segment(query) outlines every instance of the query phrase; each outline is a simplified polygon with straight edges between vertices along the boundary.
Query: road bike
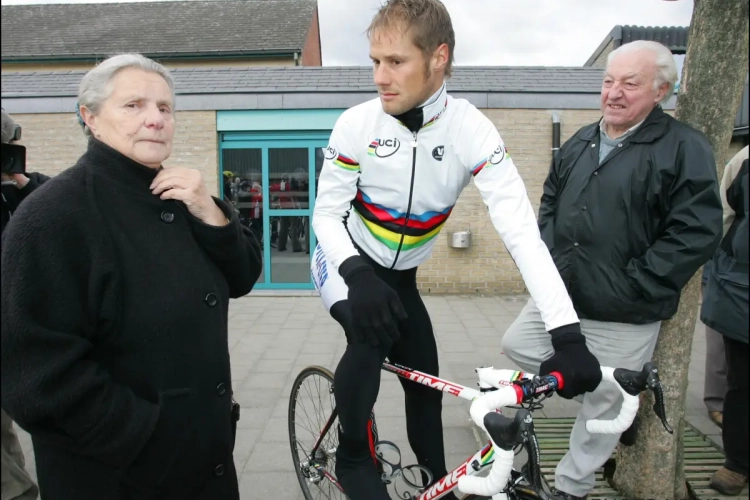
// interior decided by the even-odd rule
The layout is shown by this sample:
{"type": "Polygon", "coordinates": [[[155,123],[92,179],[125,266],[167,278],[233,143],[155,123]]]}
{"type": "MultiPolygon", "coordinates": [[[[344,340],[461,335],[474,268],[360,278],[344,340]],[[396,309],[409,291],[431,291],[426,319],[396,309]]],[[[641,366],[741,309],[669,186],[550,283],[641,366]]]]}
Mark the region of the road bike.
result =
{"type": "MultiPolygon", "coordinates": [[[[464,500],[546,500],[551,495],[542,478],[539,447],[534,429],[532,412],[543,407],[542,402],[565,385],[559,372],[541,376],[512,370],[481,367],[476,369],[479,389],[475,389],[399,365],[386,362],[382,366],[383,370],[414,382],[472,402],[469,413],[472,419],[489,437],[488,444],[442,478],[434,482],[431,471],[418,464],[401,466],[400,450],[394,443],[379,439],[373,411],[370,416],[367,429],[372,456],[384,483],[393,485],[398,498],[405,500],[437,500],[455,489],[468,495],[464,500]],[[514,458],[522,449],[526,451],[527,462],[518,470],[513,468],[514,458]],[[499,413],[504,407],[518,410],[512,419],[499,413]]],[[[306,500],[347,498],[335,476],[335,455],[338,437],[336,430],[337,414],[333,391],[333,375],[327,368],[311,366],[301,370],[293,385],[289,405],[288,419],[290,443],[295,471],[306,500]]],[[[662,386],[653,363],[646,363],[641,371],[602,367],[602,384],[614,384],[624,396],[619,415],[612,421],[592,420],[586,423],[587,431],[594,433],[620,434],[631,425],[638,411],[640,393],[646,390],[654,391],[656,402],[653,409],[668,432],[674,432],[667,422],[662,386]]]]}

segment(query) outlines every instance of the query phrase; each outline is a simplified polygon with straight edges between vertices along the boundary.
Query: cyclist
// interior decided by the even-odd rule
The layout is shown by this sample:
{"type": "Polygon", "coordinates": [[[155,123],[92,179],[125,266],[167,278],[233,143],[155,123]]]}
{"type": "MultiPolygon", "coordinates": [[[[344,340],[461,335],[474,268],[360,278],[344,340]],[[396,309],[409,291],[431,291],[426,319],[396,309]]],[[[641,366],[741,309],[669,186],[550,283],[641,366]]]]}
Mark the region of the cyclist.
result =
{"type": "MultiPolygon", "coordinates": [[[[450,16],[440,0],[389,0],[375,15],[368,30],[375,83],[380,97],[345,111],[334,126],[319,181],[313,224],[319,245],[312,260],[312,277],[328,310],[346,331],[348,346],[335,372],[334,390],[340,423],[335,475],[351,500],[389,498],[379,478],[368,448],[367,421],[379,391],[381,363],[386,359],[437,376],[439,371],[436,344],[429,316],[416,287],[417,267],[428,258],[437,236],[463,189],[473,180],[490,212],[491,220],[521,272],[530,293],[542,311],[542,318],[558,349],[545,368],[562,372],[567,384],[561,394],[571,397],[596,388],[601,379],[599,363],[586,347],[577,316],[545,244],[541,240],[534,212],[519,174],[492,122],[470,103],[447,95],[445,80],[451,73],[455,40],[450,16]]],[[[419,463],[431,470],[436,480],[446,474],[441,414],[442,393],[403,379],[408,439],[419,463]]]]}

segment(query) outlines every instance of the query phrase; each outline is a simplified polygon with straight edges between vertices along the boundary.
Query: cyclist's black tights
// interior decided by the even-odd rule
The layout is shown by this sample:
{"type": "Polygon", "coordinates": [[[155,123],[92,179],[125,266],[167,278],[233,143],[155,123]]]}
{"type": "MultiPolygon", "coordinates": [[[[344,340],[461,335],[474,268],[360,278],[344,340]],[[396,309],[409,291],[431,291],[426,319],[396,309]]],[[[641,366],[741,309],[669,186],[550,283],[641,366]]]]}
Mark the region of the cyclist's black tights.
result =
{"type": "MultiPolygon", "coordinates": [[[[357,342],[350,331],[351,316],[347,301],[337,302],[331,309],[331,314],[343,327],[347,336],[348,346],[335,372],[334,392],[343,434],[353,441],[365,441],[367,437],[366,425],[379,391],[382,364],[386,357],[393,363],[397,363],[435,376],[439,376],[437,348],[429,315],[416,287],[416,269],[401,271],[390,270],[369,262],[374,267],[376,274],[397,292],[409,317],[400,330],[401,338],[388,350],[357,342]]],[[[435,481],[446,474],[441,412],[442,406],[442,393],[411,381],[400,379],[405,395],[405,408],[408,439],[419,463],[431,470],[435,481]]]]}

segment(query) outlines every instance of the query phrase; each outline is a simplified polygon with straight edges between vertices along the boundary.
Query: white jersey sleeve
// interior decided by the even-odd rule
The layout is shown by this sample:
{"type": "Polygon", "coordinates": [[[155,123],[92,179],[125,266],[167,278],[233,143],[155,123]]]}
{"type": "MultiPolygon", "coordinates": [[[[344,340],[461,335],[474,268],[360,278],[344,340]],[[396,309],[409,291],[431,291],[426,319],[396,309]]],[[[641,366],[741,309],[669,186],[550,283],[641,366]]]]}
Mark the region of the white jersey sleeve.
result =
{"type": "Polygon", "coordinates": [[[359,255],[351,240],[344,224],[344,220],[351,208],[351,203],[356,197],[360,166],[351,143],[347,136],[351,132],[345,120],[346,113],[338,119],[333,129],[328,146],[325,151],[325,159],[319,178],[312,223],[315,235],[333,272],[338,272],[339,265],[349,257],[359,255]]]}
{"type": "Polygon", "coordinates": [[[489,210],[491,220],[519,270],[530,294],[538,306],[547,331],[563,326],[580,322],[548,249],[541,238],[535,215],[524,184],[497,130],[490,120],[473,107],[469,110],[460,131],[460,145],[459,158],[469,169],[482,198],[489,210]]]}

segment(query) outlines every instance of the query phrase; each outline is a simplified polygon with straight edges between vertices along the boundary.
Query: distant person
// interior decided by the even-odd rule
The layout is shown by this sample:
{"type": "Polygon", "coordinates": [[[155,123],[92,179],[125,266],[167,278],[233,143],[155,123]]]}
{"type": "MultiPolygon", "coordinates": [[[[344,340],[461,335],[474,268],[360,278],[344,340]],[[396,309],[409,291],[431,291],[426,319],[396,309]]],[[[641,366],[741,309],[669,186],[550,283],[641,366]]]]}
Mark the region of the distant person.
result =
{"type": "Polygon", "coordinates": [[[721,193],[724,210],[724,223],[725,235],[707,267],[707,278],[700,316],[707,328],[723,336],[727,370],[727,391],[724,398],[722,439],[726,458],[724,465],[711,477],[710,486],[724,495],[739,495],[748,481],[749,450],[748,446],[750,417],[748,410],[750,394],[748,388],[750,371],[748,367],[748,353],[750,314],[749,272],[750,264],[750,235],[748,218],[750,197],[748,147],[744,147],[725,167],[721,185],[721,193]]]}
{"type": "MultiPolygon", "coordinates": [[[[705,376],[704,383],[704,403],[708,412],[709,419],[716,424],[719,428],[723,428],[723,411],[724,401],[727,390],[727,365],[724,341],[724,336],[709,326],[705,326],[706,344],[705,376]]],[[[748,147],[744,147],[737,155],[736,154],[725,168],[725,172],[739,169],[743,161],[748,158],[748,147]]],[[[724,234],[726,234],[734,217],[734,210],[726,203],[726,197],[724,192],[722,199],[724,207],[724,234]]],[[[705,289],[711,268],[710,260],[704,267],[702,279],[702,293],[705,300],[705,289]]]]}
{"type": "MultiPolygon", "coordinates": [[[[2,160],[2,233],[24,199],[50,178],[42,174],[26,172],[25,147],[20,144],[22,132],[22,128],[9,114],[2,110],[1,134],[2,160]]],[[[3,409],[1,413],[2,477],[0,492],[2,500],[33,500],[38,498],[38,488],[25,468],[26,461],[11,418],[3,409]]]]}

